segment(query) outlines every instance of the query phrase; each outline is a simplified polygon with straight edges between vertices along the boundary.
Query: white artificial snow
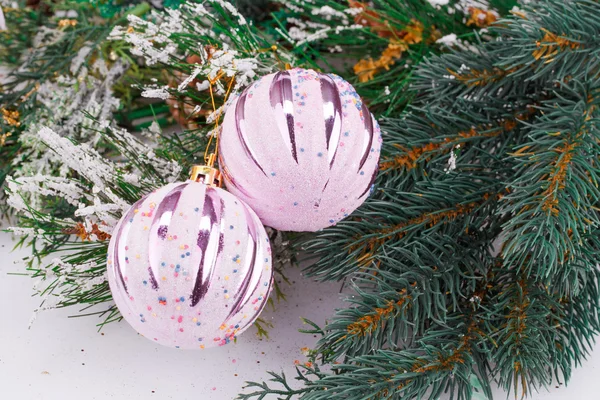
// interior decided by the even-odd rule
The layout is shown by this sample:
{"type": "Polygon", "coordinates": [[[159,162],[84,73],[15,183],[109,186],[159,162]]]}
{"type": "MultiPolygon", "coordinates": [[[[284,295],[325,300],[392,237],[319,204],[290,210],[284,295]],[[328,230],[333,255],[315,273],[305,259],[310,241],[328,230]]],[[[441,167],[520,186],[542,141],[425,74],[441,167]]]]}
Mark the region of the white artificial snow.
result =
{"type": "Polygon", "coordinates": [[[467,51],[469,51],[476,54],[480,54],[480,51],[475,45],[470,42],[464,40],[458,39],[456,43],[459,49],[467,51]]]}
{"type": "Polygon", "coordinates": [[[355,16],[361,14],[363,11],[362,7],[349,7],[344,10],[344,12],[352,16],[355,16]]]}
{"type": "Polygon", "coordinates": [[[169,38],[170,34],[180,28],[182,23],[180,20],[180,11],[171,9],[166,9],[168,16],[163,23],[159,26],[149,21],[144,20],[132,14],[127,17],[131,27],[138,29],[129,34],[122,26],[116,26],[111,32],[109,36],[109,40],[124,40],[132,45],[131,53],[143,57],[148,65],[153,65],[159,62],[168,64],[170,56],[177,52],[177,48],[169,38]]]}
{"type": "Polygon", "coordinates": [[[196,67],[189,76],[182,81],[179,85],[177,89],[180,92],[186,90],[189,83],[195,79],[198,74],[200,74],[201,70],[199,67],[196,67]]]}
{"type": "Polygon", "coordinates": [[[122,176],[124,182],[135,185],[137,185],[139,184],[141,179],[139,175],[133,173],[129,173],[122,176]]]}
{"type": "Polygon", "coordinates": [[[246,25],[247,23],[245,19],[242,14],[240,14],[235,6],[229,2],[224,0],[209,0],[210,2],[215,3],[220,5],[228,11],[234,16],[238,18],[238,23],[241,25],[246,25]]]}
{"type": "Polygon", "coordinates": [[[19,236],[25,236],[34,237],[38,239],[43,239],[43,235],[38,231],[38,229],[31,227],[9,227],[6,229],[14,234],[12,235],[19,236]]]}
{"type": "Polygon", "coordinates": [[[189,2],[185,4],[185,6],[192,14],[200,16],[203,15],[208,15],[210,14],[203,4],[189,3],[189,2]]]}
{"type": "MultiPolygon", "coordinates": [[[[488,1],[484,0],[461,0],[455,4],[455,8],[459,11],[461,11],[465,16],[469,16],[471,13],[471,9],[475,8],[483,10],[492,12],[497,18],[499,15],[496,11],[491,9],[488,1]]],[[[478,18],[486,18],[482,13],[478,18]]]]}
{"type": "MultiPolygon", "coordinates": [[[[196,84],[198,91],[209,89],[209,81],[214,81],[213,90],[218,95],[223,95],[226,91],[222,81],[215,78],[220,77],[235,78],[235,85],[232,90],[233,93],[254,81],[257,77],[273,72],[276,63],[265,63],[260,61],[264,56],[264,52],[256,49],[254,54],[243,54],[230,48],[231,38],[224,34],[217,35],[211,27],[209,20],[216,17],[210,9],[200,4],[184,4],[179,10],[165,9],[167,15],[152,14],[156,17],[145,20],[129,15],[128,19],[131,28],[115,27],[108,37],[113,40],[123,40],[132,45],[131,53],[143,57],[148,66],[159,63],[171,64],[174,60],[183,60],[188,55],[180,52],[172,39],[172,34],[191,33],[198,35],[202,34],[213,37],[223,43],[217,48],[212,47],[208,55],[205,47],[213,43],[198,43],[197,48],[201,61],[190,74],[178,84],[178,91],[184,91],[192,81],[197,80],[203,83],[196,84]],[[206,26],[201,26],[196,18],[200,15],[207,15],[206,26]],[[195,18],[190,18],[190,13],[195,18]]],[[[166,100],[170,97],[166,88],[150,85],[143,88],[142,96],[166,100]]],[[[210,3],[217,4],[241,24],[248,23],[232,4],[223,0],[209,0],[210,3]]],[[[285,61],[292,61],[289,56],[281,55],[285,61]]],[[[237,34],[238,28],[229,33],[237,34]]],[[[306,26],[315,26],[307,23],[306,26]]]]}
{"type": "Polygon", "coordinates": [[[170,95],[167,89],[170,87],[166,86],[165,87],[157,88],[148,88],[144,90],[141,94],[142,97],[149,98],[155,98],[159,99],[166,100],[170,97],[170,95]]]}
{"type": "Polygon", "coordinates": [[[201,105],[196,105],[192,111],[190,115],[190,117],[191,117],[198,113],[201,109],[201,105]]]}
{"type": "Polygon", "coordinates": [[[91,51],[92,49],[93,48],[89,45],[84,45],[78,52],[71,62],[70,71],[73,75],[77,74],[80,68],[83,64],[84,63],[86,58],[91,51]]]}
{"type": "Polygon", "coordinates": [[[524,13],[524,10],[520,8],[516,5],[514,5],[512,9],[509,11],[513,14],[518,13],[524,13]]]}
{"type": "Polygon", "coordinates": [[[42,127],[38,133],[41,140],[51,149],[61,155],[64,164],[76,171],[102,190],[107,189],[107,182],[113,181],[116,174],[115,168],[99,154],[96,150],[85,144],[80,145],[76,145],[69,140],[58,135],[58,134],[47,127],[42,127]]]}
{"type": "Polygon", "coordinates": [[[436,41],[436,43],[441,44],[447,46],[455,46],[462,50],[470,51],[474,53],[479,53],[479,49],[475,46],[469,42],[461,39],[457,38],[457,35],[452,33],[444,36],[436,41]]]}
{"type": "Polygon", "coordinates": [[[38,29],[38,32],[34,37],[32,41],[33,47],[37,49],[54,44],[61,40],[64,35],[64,31],[59,29],[53,29],[46,26],[40,26],[38,29]]]}
{"type": "Polygon", "coordinates": [[[72,10],[59,10],[55,12],[55,16],[58,18],[63,18],[74,19],[78,17],[78,14],[76,10],[74,10],[70,9],[72,10]]]}
{"type": "Polygon", "coordinates": [[[92,65],[92,71],[99,74],[100,76],[105,77],[108,75],[109,71],[108,66],[105,60],[101,58],[97,58],[92,65]]]}
{"type": "Polygon", "coordinates": [[[334,28],[324,28],[316,31],[306,36],[300,40],[295,43],[298,47],[299,46],[306,43],[310,43],[319,40],[323,39],[328,37],[328,33],[332,31],[339,35],[344,31],[349,30],[359,30],[365,28],[359,24],[353,24],[355,25],[343,26],[338,26],[334,28]]]}
{"type": "Polygon", "coordinates": [[[309,32],[300,28],[296,27],[292,27],[288,29],[288,33],[287,37],[291,39],[292,42],[305,40],[310,34],[309,32]]]}
{"type": "Polygon", "coordinates": [[[181,167],[176,162],[156,157],[153,152],[151,147],[155,145],[154,141],[149,144],[142,143],[138,140],[130,133],[127,130],[113,127],[111,128],[112,134],[116,137],[117,141],[115,143],[122,152],[129,151],[142,155],[142,160],[160,173],[164,180],[168,182],[173,182],[178,178],[181,172],[181,167]]]}
{"type": "Polygon", "coordinates": [[[292,2],[285,0],[278,0],[278,3],[280,3],[286,8],[292,11],[300,13],[302,13],[306,11],[301,7],[298,6],[292,2]]]}
{"type": "MultiPolygon", "coordinates": [[[[457,157],[453,147],[451,152],[450,153],[450,157],[448,161],[447,168],[443,169],[447,174],[456,169],[456,165],[457,157]]],[[[456,149],[460,149],[460,144],[456,145],[456,149]]]]}
{"type": "MultiPolygon", "coordinates": [[[[76,210],[74,214],[77,217],[102,216],[102,221],[110,228],[114,227],[118,221],[116,218],[112,217],[115,213],[123,211],[122,206],[114,204],[96,204],[89,206],[83,207],[76,210]]],[[[91,226],[86,230],[91,231],[91,226]]]]}
{"type": "Polygon", "coordinates": [[[205,80],[200,83],[197,83],[196,86],[197,90],[200,91],[208,90],[210,86],[210,82],[207,80],[205,80]]]}
{"type": "Polygon", "coordinates": [[[342,23],[347,26],[348,20],[346,15],[344,12],[338,11],[329,6],[326,5],[319,8],[313,8],[311,12],[313,16],[314,15],[318,15],[323,17],[328,21],[335,17],[340,18],[342,23]]]}
{"type": "Polygon", "coordinates": [[[225,109],[225,105],[223,105],[218,108],[210,113],[206,118],[208,124],[215,122],[217,118],[218,118],[223,114],[225,109]]]}
{"type": "Polygon", "coordinates": [[[328,27],[328,25],[321,23],[313,21],[308,20],[304,21],[300,19],[292,17],[289,17],[287,20],[288,23],[292,24],[301,29],[305,29],[309,28],[314,29],[320,29],[328,27]]]}
{"type": "Polygon", "coordinates": [[[232,50],[215,50],[212,54],[210,61],[211,66],[214,67],[209,70],[208,77],[212,79],[216,78],[221,69],[229,76],[233,76],[234,70],[233,60],[237,56],[237,52],[232,50]]]}
{"type": "Polygon", "coordinates": [[[237,68],[238,86],[246,86],[252,82],[256,76],[256,70],[258,69],[258,65],[256,60],[252,58],[246,58],[244,59],[238,59],[235,65],[237,68]]]}
{"type": "MultiPolygon", "coordinates": [[[[131,204],[112,190],[124,182],[142,188],[148,188],[156,181],[154,176],[151,181],[141,173],[143,166],[156,172],[164,182],[173,182],[181,178],[181,168],[178,163],[160,157],[153,151],[157,144],[154,138],[162,132],[155,121],[147,130],[153,135],[142,143],[129,132],[115,126],[113,115],[120,105],[112,90],[115,83],[129,67],[123,60],[114,60],[108,64],[100,57],[92,63],[86,61],[98,49],[94,44],[85,43],[71,63],[70,72],[41,83],[37,91],[37,99],[42,110],[37,114],[39,118],[20,135],[24,150],[15,161],[24,166],[14,173],[21,175],[7,178],[8,202],[19,213],[34,217],[41,223],[51,222],[69,230],[81,223],[89,236],[86,240],[100,240],[92,231],[97,227],[104,232],[111,232],[119,218],[131,204]],[[44,213],[42,200],[45,196],[60,197],[77,209],[70,217],[60,218],[44,213]],[[107,159],[95,149],[102,136],[99,132],[109,134],[121,155],[137,154],[135,165],[123,159],[107,159]]],[[[127,16],[133,33],[122,27],[114,28],[110,39],[122,39],[129,43],[133,54],[144,58],[145,64],[181,62],[189,55],[181,52],[172,40],[173,33],[213,34],[208,16],[206,24],[185,14],[192,8],[207,15],[211,12],[200,4],[186,4],[177,10],[167,10],[164,18],[153,12],[146,21],[134,16],[127,16]]],[[[196,79],[198,89],[208,88],[208,80],[221,76],[235,79],[235,85],[228,101],[208,117],[210,121],[223,114],[240,88],[277,69],[276,56],[260,50],[236,52],[229,37],[221,35],[222,42],[209,58],[204,46],[212,43],[198,43],[197,52],[202,60],[177,88],[181,91],[196,79]]],[[[35,284],[44,304],[36,312],[57,307],[66,299],[67,290],[92,290],[95,286],[106,282],[106,274],[90,274],[90,270],[98,267],[95,263],[77,264],[58,258],[41,268],[43,272],[42,279],[35,284]]],[[[43,55],[43,47],[61,38],[65,31],[42,27],[35,38],[33,51],[43,55]]],[[[144,97],[168,98],[168,88],[155,85],[142,88],[144,97]]],[[[246,22],[233,6],[224,0],[207,0],[219,5],[242,24],[246,22]]],[[[33,228],[14,227],[15,233],[44,239],[44,232],[33,228]]],[[[221,79],[212,86],[215,93],[224,94],[228,80],[221,79]]],[[[304,21],[303,29],[322,30],[325,25],[312,21],[304,21]]],[[[284,62],[294,62],[284,50],[276,55],[284,62]]],[[[334,32],[363,27],[356,25],[352,27],[336,27],[334,32]]],[[[346,18],[331,12],[332,17],[346,18]]],[[[199,105],[192,113],[201,111],[199,105]]]]}
{"type": "Polygon", "coordinates": [[[95,286],[103,284],[107,281],[107,276],[106,271],[95,276],[91,276],[89,270],[98,270],[98,265],[95,261],[81,264],[75,264],[69,263],[60,258],[55,258],[50,263],[46,264],[39,269],[40,278],[35,282],[34,289],[41,298],[41,306],[34,310],[33,314],[29,322],[29,329],[33,325],[39,312],[57,308],[66,298],[66,292],[78,287],[87,291],[92,290],[95,286]],[[68,285],[64,284],[68,281],[68,285]]]}
{"type": "Polygon", "coordinates": [[[62,198],[74,206],[79,206],[81,198],[85,197],[85,189],[77,182],[67,178],[39,175],[34,176],[15,178],[8,176],[7,181],[9,192],[7,203],[17,211],[28,211],[30,207],[34,208],[38,206],[37,202],[25,202],[31,193],[44,196],[56,196],[62,198]]]}
{"type": "Polygon", "coordinates": [[[486,0],[459,0],[457,4],[455,6],[456,8],[462,11],[466,14],[468,13],[470,8],[477,8],[485,10],[489,9],[489,2],[486,0]]]}
{"type": "Polygon", "coordinates": [[[5,30],[7,30],[7,28],[4,15],[2,9],[1,5],[0,7],[0,31],[5,30]]]}
{"type": "Polygon", "coordinates": [[[436,43],[443,44],[449,46],[453,45],[457,43],[457,35],[453,33],[444,36],[436,41],[436,43]]]}
{"type": "Polygon", "coordinates": [[[449,3],[449,0],[426,0],[434,7],[438,7],[446,5],[449,3]]]}
{"type": "MultiPolygon", "coordinates": [[[[95,148],[101,136],[97,128],[104,129],[113,123],[113,114],[119,107],[119,100],[113,96],[112,88],[128,67],[121,61],[116,61],[110,68],[104,63],[97,61],[92,68],[100,72],[100,78],[88,75],[86,67],[80,68],[78,78],[62,75],[42,83],[37,89],[37,101],[41,106],[36,121],[32,122],[18,138],[23,145],[22,153],[12,162],[20,167],[14,171],[15,177],[51,174],[64,178],[69,172],[69,168],[63,162],[63,155],[49,149],[37,133],[44,126],[52,130],[62,137],[68,137],[95,148]],[[89,118],[85,114],[91,115],[97,122],[89,118]]],[[[31,194],[30,202],[37,203],[36,194],[31,194]]]]}
{"type": "Polygon", "coordinates": [[[159,135],[163,132],[162,131],[159,125],[156,121],[155,121],[154,120],[148,128],[149,132],[155,135],[159,135]]]}

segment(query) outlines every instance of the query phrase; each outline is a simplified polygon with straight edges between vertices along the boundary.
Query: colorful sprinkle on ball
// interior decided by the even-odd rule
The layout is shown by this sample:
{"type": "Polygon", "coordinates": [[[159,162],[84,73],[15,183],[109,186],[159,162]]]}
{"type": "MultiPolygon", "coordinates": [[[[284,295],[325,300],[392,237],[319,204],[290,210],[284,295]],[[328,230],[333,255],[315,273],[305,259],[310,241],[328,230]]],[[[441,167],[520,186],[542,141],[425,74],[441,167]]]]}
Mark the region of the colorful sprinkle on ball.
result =
{"type": "Polygon", "coordinates": [[[266,304],[266,299],[257,306],[252,302],[265,291],[264,282],[268,283],[267,293],[271,290],[272,272],[263,267],[271,252],[265,230],[255,213],[246,205],[229,192],[192,181],[169,184],[138,201],[123,217],[116,227],[110,241],[107,260],[109,285],[115,301],[121,313],[131,326],[142,335],[166,346],[185,349],[197,349],[224,345],[232,342],[235,337],[251,326],[266,304]],[[205,341],[199,346],[199,341],[206,337],[219,339],[205,341]],[[174,278],[165,276],[165,271],[172,271],[174,278]],[[143,215],[135,209],[152,211],[143,215]],[[180,273],[187,275],[186,279],[178,278],[180,273]],[[235,268],[233,275],[231,259],[235,268]]]}
{"type": "Polygon", "coordinates": [[[382,139],[379,126],[352,86],[337,75],[296,68],[264,76],[239,96],[226,111],[220,136],[220,163],[227,189],[246,202],[257,214],[265,225],[284,231],[317,231],[338,222],[362,204],[369,195],[377,174],[382,139]],[[341,214],[340,206],[349,211],[341,214]]]}

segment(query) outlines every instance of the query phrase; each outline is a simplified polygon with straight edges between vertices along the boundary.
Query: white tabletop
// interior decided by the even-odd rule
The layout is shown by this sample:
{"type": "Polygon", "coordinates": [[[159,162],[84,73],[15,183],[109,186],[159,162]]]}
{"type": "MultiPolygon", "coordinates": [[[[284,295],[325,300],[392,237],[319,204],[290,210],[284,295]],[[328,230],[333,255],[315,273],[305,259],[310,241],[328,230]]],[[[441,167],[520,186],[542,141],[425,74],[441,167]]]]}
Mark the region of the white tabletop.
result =
{"type": "MultiPolygon", "coordinates": [[[[15,242],[8,233],[0,233],[0,348],[0,398],[14,400],[81,400],[104,399],[150,400],[154,399],[201,400],[227,400],[235,398],[246,380],[267,380],[267,370],[283,371],[290,377],[294,376],[294,361],[307,361],[300,349],[313,346],[316,340],[312,335],[299,333],[297,329],[306,328],[299,317],[306,317],[321,325],[341,303],[338,283],[316,283],[302,277],[299,268],[290,268],[288,274],[294,285],[285,287],[288,299],[278,305],[275,311],[268,309],[261,316],[274,324],[268,340],[260,340],[255,336],[256,329],[252,328],[239,337],[237,343],[214,349],[193,351],[171,349],[156,344],[136,334],[125,322],[108,324],[99,334],[95,325],[99,321],[94,317],[66,318],[77,313],[75,308],[42,312],[29,330],[27,326],[39,299],[31,296],[31,279],[6,273],[23,271],[24,267],[14,263],[27,254],[27,250],[11,251],[15,242]]],[[[596,369],[600,363],[600,346],[596,346],[590,360],[576,370],[568,387],[556,383],[549,392],[544,391],[529,398],[538,400],[578,399],[600,399],[600,382],[596,369]]],[[[495,394],[497,399],[505,399],[506,395],[498,389],[495,394]]]]}

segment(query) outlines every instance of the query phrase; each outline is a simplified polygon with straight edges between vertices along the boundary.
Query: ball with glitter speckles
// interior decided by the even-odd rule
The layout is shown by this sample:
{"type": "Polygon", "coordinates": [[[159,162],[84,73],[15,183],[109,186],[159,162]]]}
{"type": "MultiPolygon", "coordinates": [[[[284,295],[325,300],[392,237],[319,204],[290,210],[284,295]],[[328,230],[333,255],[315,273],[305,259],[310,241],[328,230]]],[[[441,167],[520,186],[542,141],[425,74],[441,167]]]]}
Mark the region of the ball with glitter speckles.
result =
{"type": "Polygon", "coordinates": [[[335,224],[346,217],[364,202],[372,190],[377,173],[382,139],[379,126],[353,87],[339,76],[303,69],[294,69],[265,76],[247,88],[229,107],[224,118],[219,142],[221,171],[228,189],[251,206],[265,225],[281,230],[292,231],[316,231],[335,224]]]}
{"type": "Polygon", "coordinates": [[[171,347],[200,349],[227,344],[252,324],[266,304],[272,285],[271,251],[267,234],[258,217],[246,204],[231,193],[193,181],[169,184],[149,194],[137,202],[125,213],[113,232],[109,246],[107,264],[110,289],[119,311],[136,331],[152,341],[171,347]]]}

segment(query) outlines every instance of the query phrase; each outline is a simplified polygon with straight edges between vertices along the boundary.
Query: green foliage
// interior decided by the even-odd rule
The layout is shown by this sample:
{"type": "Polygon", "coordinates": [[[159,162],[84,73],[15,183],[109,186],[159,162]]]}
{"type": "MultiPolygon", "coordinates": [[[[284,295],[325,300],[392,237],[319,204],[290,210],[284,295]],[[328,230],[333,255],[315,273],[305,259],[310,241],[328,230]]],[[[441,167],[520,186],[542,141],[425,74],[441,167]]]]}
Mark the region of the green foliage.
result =
{"type": "MultiPolygon", "coordinates": [[[[0,57],[15,57],[19,64],[11,66],[8,59],[9,71],[0,91],[0,109],[4,115],[11,115],[12,119],[0,118],[0,186],[7,176],[20,167],[21,161],[28,161],[27,150],[19,139],[21,134],[29,127],[39,122],[40,114],[50,111],[38,102],[37,90],[44,84],[66,76],[76,78],[79,71],[70,71],[72,63],[77,56],[80,50],[86,46],[91,49],[82,61],[90,70],[94,60],[101,58],[111,65],[116,59],[116,54],[106,39],[115,24],[123,20],[123,15],[129,13],[142,14],[150,10],[147,3],[140,4],[110,19],[98,18],[98,10],[89,4],[70,1],[66,1],[58,4],[43,4],[35,10],[27,7],[8,10],[8,15],[19,25],[10,30],[0,34],[8,38],[0,44],[0,57]],[[56,13],[68,11],[72,13],[69,18],[58,17],[56,13]]],[[[120,91],[122,98],[131,98],[131,88],[120,91]]],[[[127,74],[123,79],[131,79],[127,74]]],[[[60,125],[62,121],[55,121],[60,125]]],[[[80,83],[84,84],[83,78],[80,83]]]]}
{"type": "Polygon", "coordinates": [[[76,306],[80,307],[79,315],[96,315],[103,318],[98,326],[121,319],[115,304],[105,304],[113,299],[106,278],[106,255],[108,246],[107,235],[102,224],[94,224],[92,230],[85,226],[85,220],[75,223],[72,218],[77,208],[74,203],[81,207],[95,207],[102,203],[109,204],[112,209],[116,209],[115,196],[126,204],[135,202],[143,195],[166,183],[166,160],[148,158],[151,149],[123,131],[108,129],[98,131],[125,159],[117,164],[106,159],[94,152],[86,153],[67,140],[59,141],[48,151],[56,151],[68,158],[69,166],[74,169],[77,164],[86,164],[92,174],[86,174],[83,168],[77,178],[47,178],[36,185],[35,177],[8,181],[7,193],[15,198],[21,198],[26,206],[26,212],[21,212],[19,228],[32,232],[22,237],[17,246],[30,246],[32,255],[26,258],[27,271],[38,282],[38,294],[42,298],[39,310],[76,306]],[[38,185],[43,189],[44,199],[42,207],[29,206],[27,195],[38,185]],[[143,171],[143,178],[133,183],[126,177],[134,171],[143,171]],[[94,196],[90,196],[93,187],[102,187],[110,184],[111,191],[100,191],[94,196]],[[132,154],[132,148],[138,151],[132,154]]]}
{"type": "MultiPolygon", "coordinates": [[[[321,360],[330,370],[306,383],[301,399],[381,399],[404,398],[437,399],[443,391],[458,399],[471,399],[475,381],[487,398],[494,379],[507,391],[525,395],[551,384],[554,379],[568,379],[589,350],[600,329],[598,314],[598,180],[598,98],[600,6],[594,1],[563,2],[558,0],[534,3],[489,30],[500,39],[478,43],[473,51],[457,50],[422,61],[410,85],[417,97],[401,118],[383,118],[384,147],[376,191],[366,204],[349,218],[305,241],[303,247],[320,258],[307,271],[318,279],[352,278],[355,293],[323,330],[313,361],[321,360]]],[[[262,393],[279,390],[264,386],[262,393]]]]}
{"type": "MultiPolygon", "coordinates": [[[[37,280],[36,291],[41,298],[40,310],[78,305],[80,315],[97,315],[103,318],[98,326],[121,319],[117,307],[106,303],[112,300],[106,277],[106,255],[111,229],[127,207],[149,192],[174,180],[186,180],[190,165],[201,163],[210,133],[216,128],[211,118],[219,118],[219,108],[228,97],[227,87],[238,90],[243,80],[234,67],[236,62],[254,62],[261,75],[283,67],[292,58],[283,51],[272,48],[270,42],[255,28],[223,3],[213,2],[211,9],[186,7],[167,12],[168,18],[158,18],[157,14],[146,15],[146,20],[138,17],[150,9],[143,3],[127,11],[130,27],[122,27],[127,22],[123,15],[88,26],[78,20],[68,24],[58,40],[41,47],[29,57],[23,69],[13,71],[9,90],[0,98],[20,110],[21,129],[31,129],[42,113],[36,99],[38,83],[52,80],[57,75],[75,75],[77,71],[71,71],[72,61],[84,44],[93,48],[82,60],[81,67],[91,71],[94,60],[100,57],[106,62],[121,62],[128,65],[127,73],[113,88],[126,103],[116,122],[133,130],[141,126],[134,121],[162,113],[180,109],[183,122],[195,125],[185,130],[176,129],[156,139],[156,128],[142,140],[111,121],[101,120],[75,102],[66,104],[85,121],[81,136],[97,138],[92,148],[72,132],[55,132],[47,127],[37,126],[42,143],[62,158],[61,169],[69,172],[60,176],[21,176],[8,179],[8,203],[19,212],[19,227],[11,229],[22,236],[18,246],[30,246],[32,254],[26,261],[28,274],[37,280]],[[167,104],[150,103],[141,108],[135,97],[157,78],[169,83],[162,88],[172,94],[172,101],[167,104]],[[213,88],[201,91],[196,84],[180,85],[192,73],[201,84],[202,79],[211,79],[213,88]],[[140,63],[141,57],[163,51],[165,41],[172,45],[158,63],[140,63]],[[211,64],[210,59],[225,54],[226,45],[228,53],[238,55],[233,61],[211,64]],[[209,111],[196,116],[186,114],[188,104],[209,111]],[[165,26],[158,30],[152,21],[178,28],[169,32],[165,26]],[[20,95],[32,85],[31,96],[23,100],[20,95]],[[61,49],[69,54],[56,66],[61,49]],[[133,39],[119,41],[119,32],[133,39]],[[135,49],[141,43],[147,48],[135,49]],[[154,34],[163,35],[155,41],[154,34]],[[54,63],[49,71],[48,61],[54,63]],[[39,82],[32,81],[33,74],[39,82]]],[[[280,280],[275,287],[276,300],[285,299],[280,282],[289,283],[283,272],[283,267],[296,259],[281,232],[271,231],[270,238],[275,251],[274,270],[280,280]]],[[[16,141],[4,146],[3,153],[12,146],[21,154],[27,154],[27,148],[16,141]]],[[[78,16],[82,18],[95,10],[79,3],[78,16]]],[[[75,88],[67,87],[79,97],[78,88],[88,83],[74,79],[75,88]]],[[[263,321],[257,325],[260,335],[266,335],[269,324],[263,321]]],[[[250,69],[246,79],[261,77],[250,69]]],[[[57,21],[52,20],[46,23],[56,32],[57,21]]],[[[7,156],[7,172],[15,165],[7,156]]],[[[66,8],[72,3],[59,3],[56,8],[66,8]]],[[[61,120],[52,127],[62,128],[61,120]]]]}
{"type": "Polygon", "coordinates": [[[39,14],[31,9],[25,8],[8,8],[4,7],[3,12],[7,26],[7,30],[0,30],[0,62],[5,65],[17,65],[22,55],[32,44],[32,40],[37,30],[38,24],[43,17],[43,14],[39,14]]]}
{"type": "MultiPolygon", "coordinates": [[[[448,34],[455,34],[467,44],[474,39],[474,30],[488,26],[487,20],[479,20],[464,2],[453,0],[440,9],[423,0],[376,0],[372,2],[315,0],[291,0],[280,2],[285,5],[273,15],[279,26],[273,34],[293,44],[292,52],[309,63],[318,60],[316,65],[345,77],[354,85],[360,95],[368,101],[371,112],[383,116],[394,116],[412,100],[415,92],[409,90],[410,77],[421,60],[431,54],[438,54],[444,46],[436,40],[448,34]],[[381,67],[365,64],[360,73],[355,73],[360,63],[369,60],[381,60],[390,49],[390,45],[397,47],[389,53],[397,56],[387,56],[381,67]],[[336,13],[320,11],[324,8],[332,8],[336,13]],[[366,77],[371,73],[375,74],[370,80],[366,77]]],[[[488,9],[494,20],[499,15],[505,15],[517,2],[513,0],[491,0],[488,9]]]]}

